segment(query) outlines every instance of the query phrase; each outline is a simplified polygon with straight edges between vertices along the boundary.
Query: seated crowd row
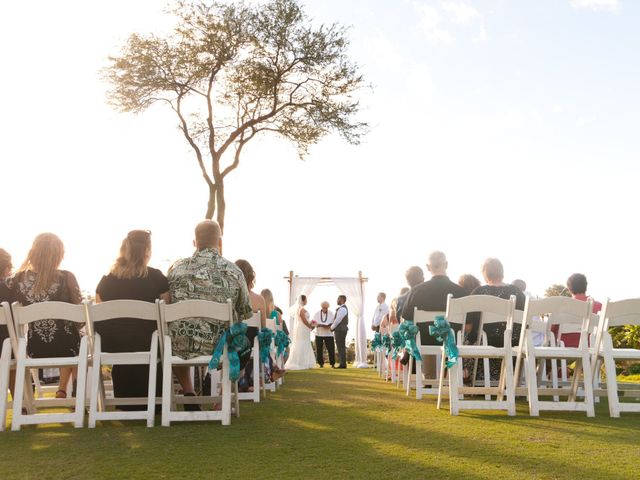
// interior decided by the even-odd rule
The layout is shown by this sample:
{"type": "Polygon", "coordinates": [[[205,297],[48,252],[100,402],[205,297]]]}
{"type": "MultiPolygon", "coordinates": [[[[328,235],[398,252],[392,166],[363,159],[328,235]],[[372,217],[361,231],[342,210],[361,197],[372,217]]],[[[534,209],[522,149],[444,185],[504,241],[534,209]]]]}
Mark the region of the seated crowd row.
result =
{"type": "MultiPolygon", "coordinates": [[[[119,255],[108,274],[103,276],[96,288],[95,302],[115,300],[137,300],[151,302],[161,299],[168,303],[194,299],[224,303],[231,298],[235,322],[248,319],[259,311],[263,328],[268,317],[286,329],[280,309],[275,306],[272,292],[266,288],[259,294],[252,291],[255,284],[256,275],[248,260],[238,260],[234,263],[220,256],[221,230],[217,222],[206,220],[195,227],[195,242],[196,250],[192,256],[177,261],[170,267],[166,276],[159,270],[148,266],[151,255],[151,233],[146,230],[134,230],[128,233],[121,246],[119,255]]],[[[55,301],[77,304],[82,302],[79,285],[73,273],[58,269],[64,257],[64,245],[58,237],[51,233],[43,233],[36,237],[25,261],[16,272],[12,273],[11,256],[0,248],[0,302],[18,302],[25,306],[40,302],[55,301]]],[[[74,323],[53,319],[32,322],[27,333],[27,354],[34,358],[78,356],[81,332],[74,323]]],[[[224,330],[224,325],[209,319],[193,318],[172,323],[170,330],[173,354],[185,359],[211,354],[224,330]]],[[[115,352],[149,351],[155,325],[150,322],[132,319],[117,319],[102,323],[95,328],[101,337],[103,351],[115,352]]],[[[143,365],[118,365],[113,367],[112,376],[115,397],[147,397],[149,369],[143,365]]],[[[251,347],[239,354],[243,373],[238,386],[245,391],[253,389],[250,365],[251,347]]],[[[197,395],[188,367],[174,367],[173,371],[181,386],[185,396],[197,395]]],[[[72,368],[60,368],[60,380],[56,398],[67,398],[67,384],[74,373],[72,368]]],[[[285,373],[271,361],[268,379],[275,380],[285,373]]],[[[248,345],[252,345],[259,329],[252,327],[247,330],[248,345]]],[[[5,327],[0,325],[0,344],[9,335],[5,327]]],[[[13,370],[9,385],[12,392],[15,379],[13,370]]],[[[185,409],[199,410],[199,405],[185,405],[185,409]]],[[[145,407],[132,405],[119,407],[133,409],[145,407]]],[[[161,382],[157,382],[159,396],[161,382]]]]}
{"type": "MultiPolygon", "coordinates": [[[[372,330],[384,333],[390,332],[393,326],[404,320],[413,320],[414,309],[437,312],[446,310],[448,294],[458,298],[470,295],[490,295],[505,299],[516,296],[516,310],[524,310],[526,299],[526,283],[518,278],[508,285],[504,280],[504,267],[498,258],[487,258],[482,267],[482,272],[485,282],[484,286],[475,276],[468,274],[462,275],[456,284],[447,277],[448,262],[445,254],[440,251],[433,251],[429,256],[427,267],[432,279],[425,281],[423,270],[417,266],[412,266],[406,271],[405,278],[409,286],[402,289],[399,296],[393,300],[388,307],[385,303],[386,295],[381,292],[378,296],[378,306],[372,322],[372,330]]],[[[573,298],[587,302],[587,279],[584,274],[574,273],[567,279],[566,290],[573,298]]],[[[489,346],[503,347],[506,322],[483,325],[483,330],[486,334],[489,346]]],[[[480,315],[470,314],[465,325],[464,344],[475,344],[479,334],[480,315]]],[[[422,345],[435,345],[439,343],[428,331],[429,324],[422,323],[418,325],[422,345]]],[[[563,335],[562,340],[567,347],[577,347],[580,337],[579,333],[568,333],[563,335]]],[[[490,380],[497,380],[500,374],[501,361],[493,358],[490,363],[490,380]]],[[[465,359],[463,373],[465,382],[469,382],[473,359],[465,359]]],[[[512,345],[517,347],[520,337],[520,325],[514,325],[512,333],[512,345]]],[[[435,374],[435,359],[427,359],[424,366],[427,374],[435,374]]],[[[593,313],[598,313],[602,307],[601,303],[593,301],[593,313]]],[[[481,367],[478,372],[477,379],[482,379],[484,373],[481,367]]],[[[402,362],[406,363],[409,355],[405,352],[402,362]]],[[[557,325],[550,330],[557,335],[557,325]]]]}

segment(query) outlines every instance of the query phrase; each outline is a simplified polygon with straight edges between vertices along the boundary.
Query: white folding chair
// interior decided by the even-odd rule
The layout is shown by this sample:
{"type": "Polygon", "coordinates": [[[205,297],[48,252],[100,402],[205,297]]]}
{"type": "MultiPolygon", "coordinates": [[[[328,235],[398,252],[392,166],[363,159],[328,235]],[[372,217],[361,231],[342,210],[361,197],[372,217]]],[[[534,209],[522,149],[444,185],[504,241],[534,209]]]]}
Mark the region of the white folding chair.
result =
{"type": "Polygon", "coordinates": [[[151,337],[150,350],[138,352],[121,352],[115,353],[103,351],[101,335],[96,332],[96,325],[102,322],[123,318],[154,322],[156,329],[159,322],[159,308],[157,304],[142,301],[130,300],[114,300],[88,306],[88,315],[93,346],[93,358],[91,376],[90,391],[89,428],[94,428],[97,420],[146,420],[148,428],[154,426],[155,407],[156,403],[161,403],[161,399],[156,398],[156,380],[158,356],[158,331],[154,331],[151,337]],[[104,365],[149,365],[148,394],[147,398],[106,398],[104,384],[101,372],[104,365]],[[116,405],[146,405],[148,409],[137,411],[107,411],[107,407],[116,405]]]}
{"type": "Polygon", "coordinates": [[[15,358],[18,350],[17,345],[17,338],[15,334],[13,319],[10,307],[7,302],[3,302],[0,306],[0,326],[6,326],[8,332],[8,336],[3,342],[1,346],[0,365],[0,431],[4,431],[5,427],[6,417],[8,405],[8,398],[9,382],[11,370],[16,368],[16,360],[11,358],[13,352],[15,358]]]}
{"type": "MultiPolygon", "coordinates": [[[[416,343],[422,357],[429,356],[435,358],[436,374],[435,378],[425,378],[423,375],[423,361],[419,360],[414,360],[413,356],[410,356],[407,371],[409,379],[406,386],[408,396],[410,394],[411,382],[411,373],[413,369],[413,364],[415,361],[415,381],[416,399],[422,399],[423,394],[429,394],[438,395],[439,374],[441,361],[442,349],[442,345],[422,345],[421,331],[416,336],[416,343]]],[[[420,311],[415,307],[413,320],[416,326],[420,324],[433,323],[436,316],[444,316],[446,312],[420,311]]]]}
{"type": "MultiPolygon", "coordinates": [[[[275,392],[277,388],[278,381],[273,382],[273,381],[267,383],[266,379],[265,377],[263,384],[263,392],[265,393],[265,397],[267,391],[271,392],[275,392]]],[[[267,318],[266,321],[266,327],[272,330],[274,333],[277,332],[277,325],[275,319],[271,319],[267,318]]],[[[276,358],[273,364],[277,366],[277,360],[275,353],[275,345],[273,341],[272,341],[270,349],[270,355],[273,355],[273,358],[276,358]]],[[[262,370],[264,372],[264,365],[262,370]]]]}
{"type": "MultiPolygon", "coordinates": [[[[640,349],[634,348],[614,348],[612,339],[608,328],[631,325],[640,325],[640,298],[615,301],[606,300],[601,313],[594,346],[594,354],[592,358],[593,377],[598,378],[600,369],[596,367],[600,361],[604,361],[606,379],[606,394],[608,398],[610,417],[620,417],[621,412],[640,412],[640,403],[635,402],[621,402],[620,397],[631,393],[638,397],[639,392],[637,384],[624,385],[617,382],[616,369],[615,363],[617,359],[627,361],[640,360],[640,349]]],[[[605,392],[599,389],[595,393],[602,396],[605,392]]]]}
{"type": "MultiPolygon", "coordinates": [[[[162,426],[170,426],[171,422],[180,421],[221,421],[223,425],[230,425],[231,421],[232,383],[229,377],[230,365],[227,354],[227,345],[225,345],[222,357],[221,388],[221,396],[216,395],[193,397],[176,396],[173,389],[173,367],[208,366],[212,355],[204,355],[189,359],[183,359],[173,354],[169,327],[171,323],[196,317],[214,320],[227,328],[233,323],[233,313],[231,299],[224,303],[219,303],[203,300],[188,300],[168,305],[164,301],[160,301],[160,311],[162,330],[161,354],[163,361],[162,426]],[[175,409],[176,404],[202,404],[221,402],[222,409],[218,411],[179,411],[175,409]]],[[[235,401],[236,415],[239,415],[239,403],[235,394],[235,401]]],[[[212,373],[212,392],[214,383],[212,373]]]]}
{"type": "MultiPolygon", "coordinates": [[[[66,357],[31,358],[27,356],[26,348],[27,344],[26,338],[20,336],[18,346],[18,353],[16,361],[16,376],[15,393],[12,423],[12,430],[17,431],[24,424],[65,423],[73,423],[76,428],[82,427],[84,422],[85,391],[88,357],[87,336],[81,337],[80,346],[78,356],[66,357]],[[76,386],[76,397],[67,399],[33,399],[30,377],[27,377],[27,371],[32,368],[54,368],[77,367],[76,386]],[[22,414],[22,408],[25,397],[29,411],[43,407],[76,407],[72,413],[50,413],[22,414]]],[[[44,302],[23,306],[16,302],[12,307],[16,331],[22,331],[24,326],[39,320],[56,319],[69,321],[80,325],[86,323],[86,304],[75,305],[62,302],[44,302]]]]}
{"type": "MultiPolygon", "coordinates": [[[[259,340],[257,334],[253,341],[251,362],[253,369],[252,377],[253,379],[253,391],[247,392],[238,392],[238,400],[248,400],[256,403],[260,403],[261,380],[263,377],[259,352],[259,340]]],[[[257,328],[259,333],[261,326],[260,311],[253,314],[251,318],[244,321],[248,327],[252,327],[257,328]]]]}
{"type": "Polygon", "coordinates": [[[589,350],[587,338],[592,308],[592,300],[585,302],[567,297],[549,297],[539,299],[527,298],[516,363],[515,378],[519,380],[521,369],[524,365],[526,388],[531,416],[538,416],[541,410],[568,411],[585,411],[590,418],[595,415],[594,408],[592,376],[589,350]],[[580,341],[578,348],[556,346],[534,346],[531,333],[532,318],[547,316],[549,324],[581,324],[580,341]],[[551,359],[576,359],[576,367],[570,387],[556,389],[547,387],[542,381],[542,364],[551,359]],[[577,401],[580,374],[584,371],[584,401],[577,401]],[[558,396],[557,395],[567,396],[567,401],[539,401],[540,395],[558,396]]]}
{"type": "MultiPolygon", "coordinates": [[[[493,296],[485,295],[474,295],[454,299],[450,293],[448,297],[446,317],[450,325],[460,324],[460,332],[464,332],[467,314],[474,312],[480,312],[481,318],[479,329],[479,335],[484,339],[485,343],[473,345],[462,345],[463,335],[457,335],[457,346],[459,353],[459,361],[448,370],[449,385],[447,389],[444,384],[445,369],[445,359],[442,355],[437,408],[440,408],[442,398],[444,394],[448,393],[450,405],[450,411],[452,415],[457,415],[461,409],[474,410],[479,409],[506,410],[509,416],[515,415],[515,393],[513,379],[513,359],[511,341],[515,303],[515,297],[511,296],[508,300],[493,296]],[[494,358],[502,360],[502,367],[499,381],[497,386],[488,386],[477,387],[474,381],[470,387],[464,387],[462,371],[463,367],[462,362],[463,358],[486,359],[494,358]],[[503,339],[503,347],[497,347],[486,344],[486,337],[480,334],[485,324],[501,321],[506,323],[503,339]],[[489,400],[468,400],[463,397],[467,394],[480,394],[489,395],[489,400]],[[495,400],[491,399],[491,395],[496,396],[495,400]]],[[[488,362],[483,376],[489,377],[488,362]]]]}
{"type": "MultiPolygon", "coordinates": [[[[390,364],[390,372],[391,384],[396,383],[396,386],[399,382],[398,367],[399,363],[397,359],[393,359],[391,352],[388,356],[388,360],[390,364]]],[[[399,330],[400,325],[397,323],[391,325],[390,330],[390,334],[392,335],[399,330]]]]}

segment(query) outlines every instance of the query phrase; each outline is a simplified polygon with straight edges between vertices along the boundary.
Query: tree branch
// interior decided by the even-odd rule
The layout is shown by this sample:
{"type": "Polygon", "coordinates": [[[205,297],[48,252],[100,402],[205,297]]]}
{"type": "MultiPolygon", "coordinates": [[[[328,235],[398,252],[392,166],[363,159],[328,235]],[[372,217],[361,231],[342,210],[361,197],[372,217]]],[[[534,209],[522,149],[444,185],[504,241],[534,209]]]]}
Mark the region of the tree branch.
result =
{"type": "Polygon", "coordinates": [[[197,159],[199,165],[203,176],[206,182],[210,188],[215,186],[206,170],[203,160],[203,157],[200,149],[193,139],[189,132],[188,124],[182,113],[181,109],[181,105],[182,95],[177,97],[177,103],[176,107],[171,106],[177,114],[180,120],[181,124],[181,129],[186,139],[192,148],[195,152],[197,159]]]}

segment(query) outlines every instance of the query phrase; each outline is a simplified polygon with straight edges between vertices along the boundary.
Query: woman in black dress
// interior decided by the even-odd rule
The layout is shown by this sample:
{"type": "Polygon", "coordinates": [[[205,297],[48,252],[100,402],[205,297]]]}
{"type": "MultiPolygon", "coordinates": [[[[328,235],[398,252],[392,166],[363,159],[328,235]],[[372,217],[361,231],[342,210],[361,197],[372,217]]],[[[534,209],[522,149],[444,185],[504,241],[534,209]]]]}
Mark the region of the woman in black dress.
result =
{"type": "MultiPolygon", "coordinates": [[[[76,278],[72,273],[58,268],[64,256],[64,245],[58,237],[51,233],[43,233],[36,237],[26,259],[16,274],[5,281],[14,299],[24,305],[48,301],[57,301],[75,304],[81,303],[81,294],[76,278]]],[[[80,337],[77,324],[64,320],[48,319],[30,323],[27,338],[27,354],[33,358],[78,356],[80,337]]],[[[59,369],[60,377],[59,389],[56,394],[56,398],[67,398],[66,386],[74,369],[68,367],[59,369]]]]}
{"type": "MultiPolygon", "coordinates": [[[[170,299],[168,281],[161,271],[147,266],[151,255],[151,247],[150,232],[143,230],[132,230],[123,241],[120,250],[120,254],[108,275],[103,276],[96,289],[96,302],[124,299],[152,302],[160,298],[168,303],[170,299]]],[[[145,320],[122,318],[97,323],[95,328],[101,337],[102,350],[108,352],[125,352],[148,351],[150,347],[152,334],[158,328],[154,322],[145,320]]],[[[146,397],[148,393],[148,365],[115,365],[112,370],[112,377],[115,397],[146,397]]],[[[146,409],[144,405],[134,405],[125,409],[146,409]]],[[[161,382],[157,382],[158,389],[161,390],[161,382]]],[[[161,377],[161,371],[159,367],[157,372],[161,377]]]]}
{"type": "MultiPolygon", "coordinates": [[[[525,295],[516,287],[512,285],[504,283],[504,271],[502,263],[496,258],[489,258],[483,263],[482,272],[485,280],[488,284],[477,287],[473,290],[472,295],[489,295],[498,297],[504,299],[509,299],[512,295],[516,297],[516,310],[524,310],[526,299],[525,295]]],[[[487,324],[483,329],[487,336],[488,345],[499,347],[504,347],[504,332],[506,329],[506,322],[487,324]]],[[[495,380],[499,379],[501,366],[501,359],[490,359],[490,366],[491,380],[495,380]]],[[[512,331],[512,346],[518,345],[522,325],[514,323],[512,331]]],[[[473,331],[476,332],[478,327],[479,317],[477,314],[469,314],[467,321],[471,320],[473,325],[473,331]]]]}

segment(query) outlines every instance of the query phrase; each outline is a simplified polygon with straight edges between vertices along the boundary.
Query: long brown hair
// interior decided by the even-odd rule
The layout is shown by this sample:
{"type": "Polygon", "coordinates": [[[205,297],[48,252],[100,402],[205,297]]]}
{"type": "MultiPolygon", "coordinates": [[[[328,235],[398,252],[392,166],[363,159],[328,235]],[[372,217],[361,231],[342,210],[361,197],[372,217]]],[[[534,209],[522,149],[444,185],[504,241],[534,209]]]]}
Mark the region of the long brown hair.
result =
{"type": "Polygon", "coordinates": [[[235,263],[237,267],[241,270],[244,276],[248,289],[250,290],[254,287],[255,283],[256,274],[251,265],[248,261],[243,259],[238,259],[235,263]]]}
{"type": "Polygon", "coordinates": [[[5,271],[12,268],[12,263],[10,254],[4,249],[0,249],[0,280],[4,280],[4,275],[5,271]]]}
{"type": "Polygon", "coordinates": [[[26,259],[20,267],[19,272],[25,272],[29,271],[35,273],[34,294],[38,294],[47,290],[54,281],[60,264],[64,256],[64,246],[61,240],[54,233],[43,233],[36,236],[26,259]]]}
{"type": "Polygon", "coordinates": [[[111,274],[120,279],[145,278],[148,274],[148,270],[147,265],[150,258],[151,247],[150,232],[146,230],[134,230],[129,232],[127,236],[122,242],[119,255],[111,269],[111,274]]]}
{"type": "Polygon", "coordinates": [[[274,299],[272,292],[268,289],[264,289],[261,291],[261,295],[264,299],[266,305],[267,315],[269,315],[275,310],[275,306],[274,299]]]}

